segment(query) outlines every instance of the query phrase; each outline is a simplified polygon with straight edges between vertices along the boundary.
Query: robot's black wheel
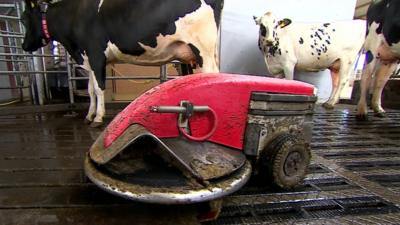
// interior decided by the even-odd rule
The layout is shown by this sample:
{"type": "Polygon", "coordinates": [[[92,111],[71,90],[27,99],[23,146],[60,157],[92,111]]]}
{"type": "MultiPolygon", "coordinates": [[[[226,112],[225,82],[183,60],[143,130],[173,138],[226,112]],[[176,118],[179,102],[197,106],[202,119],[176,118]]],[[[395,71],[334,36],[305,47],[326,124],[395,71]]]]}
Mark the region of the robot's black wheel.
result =
{"type": "Polygon", "coordinates": [[[275,138],[263,152],[263,155],[261,159],[264,172],[266,171],[267,179],[273,182],[273,184],[280,188],[288,190],[288,189],[292,189],[302,183],[307,173],[311,157],[310,149],[301,137],[298,137],[291,134],[282,134],[275,138]]]}

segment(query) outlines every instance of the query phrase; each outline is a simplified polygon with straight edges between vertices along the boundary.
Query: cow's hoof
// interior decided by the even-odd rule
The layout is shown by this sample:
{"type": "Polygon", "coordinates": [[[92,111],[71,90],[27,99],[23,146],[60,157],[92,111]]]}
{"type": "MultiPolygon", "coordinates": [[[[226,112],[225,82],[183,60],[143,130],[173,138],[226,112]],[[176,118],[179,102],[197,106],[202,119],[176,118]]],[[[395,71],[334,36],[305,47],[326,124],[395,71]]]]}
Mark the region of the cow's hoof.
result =
{"type": "Polygon", "coordinates": [[[374,115],[377,117],[381,118],[385,118],[386,117],[386,113],[384,112],[376,112],[374,115]]]}
{"type": "Polygon", "coordinates": [[[91,121],[86,118],[84,120],[84,124],[88,125],[92,123],[92,121],[91,121]]]}
{"type": "Polygon", "coordinates": [[[98,128],[102,126],[103,124],[103,122],[92,122],[90,125],[90,127],[94,128],[98,128]]]}
{"type": "Polygon", "coordinates": [[[333,110],[334,108],[334,106],[328,103],[323,103],[322,106],[323,107],[328,110],[333,110]]]}
{"type": "Polygon", "coordinates": [[[359,121],[368,121],[368,115],[366,114],[357,114],[356,116],[356,120],[359,121]]]}

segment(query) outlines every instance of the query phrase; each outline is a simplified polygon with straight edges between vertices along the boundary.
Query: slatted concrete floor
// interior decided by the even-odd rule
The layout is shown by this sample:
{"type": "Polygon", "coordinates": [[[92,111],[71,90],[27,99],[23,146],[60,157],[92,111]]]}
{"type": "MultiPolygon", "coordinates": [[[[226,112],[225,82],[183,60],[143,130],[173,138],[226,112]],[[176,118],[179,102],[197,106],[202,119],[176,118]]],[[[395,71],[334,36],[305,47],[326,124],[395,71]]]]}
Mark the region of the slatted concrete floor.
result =
{"type": "MultiPolygon", "coordinates": [[[[388,118],[374,118],[367,122],[355,122],[353,111],[346,106],[341,106],[336,111],[326,112],[318,109],[314,117],[315,124],[313,132],[313,160],[310,172],[304,184],[293,192],[282,192],[268,188],[258,188],[250,184],[235,194],[225,199],[221,215],[218,220],[206,224],[360,224],[393,224],[400,223],[400,127],[400,111],[389,111],[388,118]]],[[[62,114],[49,114],[0,117],[0,224],[144,224],[197,224],[194,206],[163,206],[139,204],[123,200],[103,192],[86,179],[82,170],[83,156],[100,131],[82,124],[82,119],[66,117],[62,114]]],[[[108,120],[114,116],[109,114],[108,120]]]]}

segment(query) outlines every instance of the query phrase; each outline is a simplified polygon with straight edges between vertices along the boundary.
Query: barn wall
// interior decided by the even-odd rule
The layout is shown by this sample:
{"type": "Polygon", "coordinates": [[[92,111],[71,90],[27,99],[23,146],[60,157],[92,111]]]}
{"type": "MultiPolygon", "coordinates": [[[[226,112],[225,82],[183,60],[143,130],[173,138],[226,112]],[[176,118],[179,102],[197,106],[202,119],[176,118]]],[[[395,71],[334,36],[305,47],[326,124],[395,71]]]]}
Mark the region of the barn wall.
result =
{"type": "MultiPolygon", "coordinates": [[[[328,22],[340,20],[349,20],[353,18],[356,0],[335,0],[334,4],[319,0],[252,0],[248,1],[238,0],[226,0],[223,14],[221,32],[221,71],[225,72],[246,74],[263,75],[268,73],[262,55],[257,46],[258,36],[258,26],[256,26],[253,19],[253,15],[259,16],[263,14],[267,11],[273,11],[278,17],[283,18],[287,17],[296,22],[328,22]]],[[[319,90],[319,101],[324,101],[329,97],[331,90],[331,79],[328,71],[317,73],[297,73],[294,78],[314,84],[319,90]]]]}

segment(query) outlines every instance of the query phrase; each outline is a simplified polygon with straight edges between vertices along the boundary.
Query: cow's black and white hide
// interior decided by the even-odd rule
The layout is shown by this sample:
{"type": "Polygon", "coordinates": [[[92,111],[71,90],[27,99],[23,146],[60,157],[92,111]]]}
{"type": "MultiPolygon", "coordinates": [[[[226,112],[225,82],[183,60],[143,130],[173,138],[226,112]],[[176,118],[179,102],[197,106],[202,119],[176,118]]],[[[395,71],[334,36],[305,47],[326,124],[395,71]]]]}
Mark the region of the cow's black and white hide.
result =
{"type": "Polygon", "coordinates": [[[385,112],[381,105],[381,97],[382,91],[391,74],[393,73],[400,58],[400,0],[382,0],[373,2],[368,9],[367,16],[368,31],[364,47],[366,54],[366,63],[362,75],[360,99],[357,108],[357,119],[362,120],[367,120],[367,101],[366,101],[368,89],[370,85],[372,75],[375,74],[371,104],[373,110],[378,117],[385,117],[385,112]]]}
{"type": "Polygon", "coordinates": [[[105,67],[107,63],[124,62],[140,65],[161,65],[174,60],[179,60],[185,63],[197,64],[203,72],[219,72],[217,44],[218,30],[223,0],[84,0],[64,0],[55,2],[49,1],[25,0],[26,9],[23,13],[22,20],[26,29],[23,47],[24,51],[34,51],[45,45],[51,40],[59,41],[66,49],[77,63],[90,72],[88,90],[90,97],[90,108],[85,120],[92,123],[91,126],[98,126],[102,124],[105,111],[104,100],[105,78],[105,67]]]}
{"type": "Polygon", "coordinates": [[[329,100],[322,105],[327,108],[333,108],[339,99],[340,93],[347,81],[363,44],[365,37],[365,22],[360,20],[330,23],[292,23],[290,19],[277,19],[272,12],[268,12],[259,18],[254,17],[256,24],[260,26],[259,39],[259,47],[264,55],[265,61],[270,74],[280,76],[283,72],[286,79],[293,79],[295,69],[301,71],[316,72],[328,69],[331,71],[332,81],[332,90],[329,100]]]}

